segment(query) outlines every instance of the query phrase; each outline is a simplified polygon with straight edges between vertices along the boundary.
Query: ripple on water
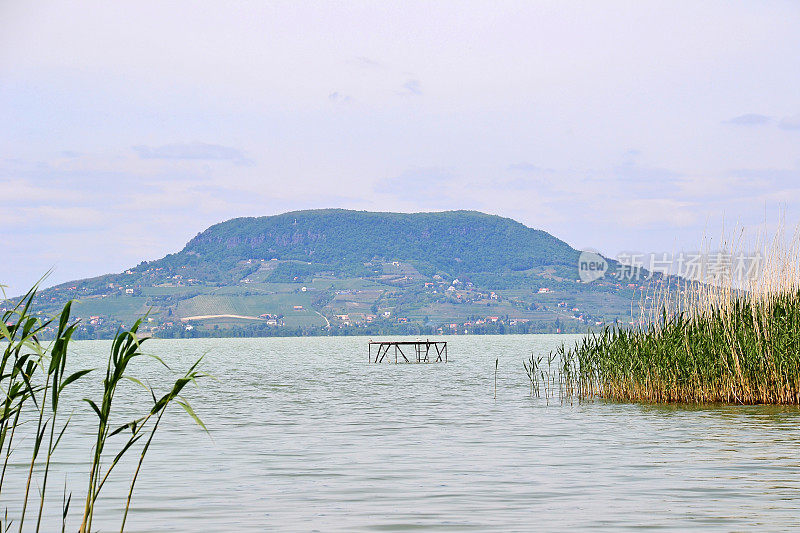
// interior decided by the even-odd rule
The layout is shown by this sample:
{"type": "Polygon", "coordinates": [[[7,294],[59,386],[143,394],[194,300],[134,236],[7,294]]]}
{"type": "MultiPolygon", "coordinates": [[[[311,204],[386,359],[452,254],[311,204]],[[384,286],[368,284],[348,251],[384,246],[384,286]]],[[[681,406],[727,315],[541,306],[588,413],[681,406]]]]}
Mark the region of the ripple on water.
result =
{"type": "MultiPolygon", "coordinates": [[[[206,351],[205,369],[214,376],[188,397],[211,431],[210,438],[177,411],[172,413],[173,424],[157,437],[137,487],[129,531],[261,531],[268,529],[304,531],[469,531],[515,531],[568,528],[617,530],[630,528],[731,530],[786,529],[797,525],[800,489],[800,411],[791,408],[659,406],[599,402],[570,405],[531,399],[521,361],[531,353],[546,353],[569,336],[448,337],[451,363],[433,365],[366,365],[366,338],[151,340],[147,348],[180,369],[206,351]],[[497,400],[493,399],[495,357],[499,359],[497,400]]],[[[79,438],[65,441],[53,467],[81,499],[88,453],[79,438]]],[[[107,487],[97,524],[103,530],[116,528],[127,487],[124,475],[107,487]]],[[[102,365],[108,342],[76,342],[71,365],[102,365]]],[[[83,408],[75,414],[74,427],[88,435],[91,419],[83,408]]],[[[48,526],[58,525],[61,493],[54,490],[48,526]]],[[[142,374],[157,381],[157,368],[143,360],[142,374]]],[[[20,479],[25,465],[19,463],[7,475],[20,479]]],[[[13,502],[13,487],[2,496],[13,502]]]]}

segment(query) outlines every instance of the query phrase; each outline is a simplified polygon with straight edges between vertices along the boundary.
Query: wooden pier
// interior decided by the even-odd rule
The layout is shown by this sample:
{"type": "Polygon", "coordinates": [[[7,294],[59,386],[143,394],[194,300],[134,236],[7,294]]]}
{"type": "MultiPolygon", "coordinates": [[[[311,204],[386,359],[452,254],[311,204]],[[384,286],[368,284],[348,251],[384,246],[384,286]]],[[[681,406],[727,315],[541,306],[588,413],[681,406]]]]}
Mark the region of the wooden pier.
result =
{"type": "Polygon", "coordinates": [[[415,363],[447,362],[447,342],[443,341],[430,341],[426,339],[425,341],[420,340],[414,341],[369,341],[369,355],[368,362],[375,363],[391,362],[392,354],[394,357],[394,363],[402,362],[407,363],[417,362],[415,363]],[[373,347],[377,348],[373,358],[373,347]]]}

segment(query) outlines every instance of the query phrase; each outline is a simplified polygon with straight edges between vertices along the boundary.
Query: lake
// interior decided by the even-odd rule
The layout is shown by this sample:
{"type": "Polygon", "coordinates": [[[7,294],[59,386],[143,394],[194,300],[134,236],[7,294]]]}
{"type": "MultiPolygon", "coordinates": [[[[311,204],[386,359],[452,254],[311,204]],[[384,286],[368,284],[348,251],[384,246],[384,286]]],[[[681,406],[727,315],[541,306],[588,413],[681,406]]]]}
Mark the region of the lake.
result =
{"type": "MultiPolygon", "coordinates": [[[[211,433],[206,435],[179,407],[172,408],[145,461],[126,531],[405,531],[409,530],[508,531],[581,529],[610,530],[652,528],[667,530],[784,530],[800,524],[800,411],[794,408],[717,406],[703,407],[620,404],[598,401],[580,404],[532,398],[521,361],[532,353],[545,354],[562,342],[574,342],[574,335],[436,337],[448,341],[448,364],[367,364],[367,337],[151,340],[143,346],[177,369],[185,368],[205,352],[204,369],[214,376],[186,394],[211,433]],[[493,392],[495,359],[499,358],[496,401],[493,392]]],[[[52,502],[44,531],[57,531],[64,483],[75,493],[68,530],[77,530],[90,456],[85,439],[71,437],[58,450],[48,491],[52,502]]],[[[117,531],[132,466],[128,461],[105,489],[93,529],[117,531]]],[[[108,353],[109,341],[74,342],[71,367],[102,366],[108,353]]],[[[15,509],[27,467],[18,460],[11,467],[1,503],[15,509]]],[[[82,391],[73,398],[75,430],[88,436],[93,422],[89,407],[78,400],[94,391],[82,391]]],[[[156,382],[157,362],[142,359],[138,375],[156,382]]],[[[124,411],[147,407],[129,402],[124,411]]]]}

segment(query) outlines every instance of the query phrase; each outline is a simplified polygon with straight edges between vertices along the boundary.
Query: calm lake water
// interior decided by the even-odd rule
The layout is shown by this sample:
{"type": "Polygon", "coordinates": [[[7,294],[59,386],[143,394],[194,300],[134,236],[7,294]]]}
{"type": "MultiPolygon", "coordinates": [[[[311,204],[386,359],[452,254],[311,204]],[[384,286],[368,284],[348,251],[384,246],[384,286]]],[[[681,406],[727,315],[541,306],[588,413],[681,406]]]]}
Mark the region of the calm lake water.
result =
{"type": "MultiPolygon", "coordinates": [[[[403,531],[407,530],[510,531],[581,529],[610,530],[652,528],[671,530],[783,530],[800,526],[800,410],[769,407],[666,407],[598,402],[571,405],[531,398],[521,361],[531,353],[546,354],[558,344],[577,337],[532,335],[524,336],[448,337],[450,363],[422,365],[367,365],[367,338],[329,338],[150,340],[143,346],[180,370],[206,352],[204,369],[215,376],[186,395],[211,432],[203,433],[179,407],[171,411],[144,464],[126,531],[403,531]],[[497,399],[493,399],[495,357],[499,359],[497,399]]],[[[89,459],[85,441],[73,436],[59,448],[48,491],[52,499],[44,531],[60,530],[60,510],[64,481],[75,494],[68,530],[77,530],[89,459]]],[[[95,530],[118,531],[131,464],[125,463],[107,488],[95,521],[95,530]]],[[[75,342],[71,366],[103,366],[110,342],[75,342]]],[[[26,471],[22,460],[13,464],[0,503],[15,510],[26,471]]],[[[73,397],[75,429],[87,436],[93,422],[87,406],[73,397]]],[[[138,366],[141,377],[155,381],[156,362],[142,360],[138,366]]],[[[125,410],[146,409],[146,403],[128,402],[125,410]]]]}

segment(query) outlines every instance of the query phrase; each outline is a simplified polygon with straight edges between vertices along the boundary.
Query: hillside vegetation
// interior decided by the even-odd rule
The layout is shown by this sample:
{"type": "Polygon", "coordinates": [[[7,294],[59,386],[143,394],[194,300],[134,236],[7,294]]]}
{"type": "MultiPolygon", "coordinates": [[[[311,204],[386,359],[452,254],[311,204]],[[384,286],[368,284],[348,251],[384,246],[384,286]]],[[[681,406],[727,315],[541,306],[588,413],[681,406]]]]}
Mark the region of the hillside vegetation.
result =
{"type": "Polygon", "coordinates": [[[213,226],[193,238],[177,257],[194,254],[203,260],[218,261],[254,258],[308,261],[345,267],[369,261],[377,257],[418,261],[454,275],[470,272],[497,272],[526,270],[536,266],[555,264],[574,266],[579,254],[568,245],[545,232],[529,228],[511,219],[469,211],[406,214],[402,213],[377,213],[341,210],[317,210],[286,213],[278,216],[234,219],[213,226]]]}
{"type": "Polygon", "coordinates": [[[144,262],[121,273],[74,281],[41,292],[38,302],[52,313],[70,299],[76,299],[75,313],[84,318],[78,336],[109,336],[119,325],[129,325],[137,315],[150,311],[144,328],[156,336],[358,334],[401,333],[417,334],[585,331],[587,327],[628,319],[635,287],[616,283],[613,278],[586,284],[576,283],[578,251],[553,236],[510,219],[472,211],[425,213],[379,213],[333,209],[292,212],[274,216],[238,218],[219,223],[198,234],[180,251],[155,261],[144,262]]]}

